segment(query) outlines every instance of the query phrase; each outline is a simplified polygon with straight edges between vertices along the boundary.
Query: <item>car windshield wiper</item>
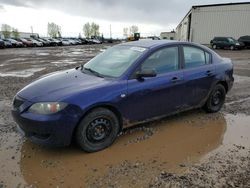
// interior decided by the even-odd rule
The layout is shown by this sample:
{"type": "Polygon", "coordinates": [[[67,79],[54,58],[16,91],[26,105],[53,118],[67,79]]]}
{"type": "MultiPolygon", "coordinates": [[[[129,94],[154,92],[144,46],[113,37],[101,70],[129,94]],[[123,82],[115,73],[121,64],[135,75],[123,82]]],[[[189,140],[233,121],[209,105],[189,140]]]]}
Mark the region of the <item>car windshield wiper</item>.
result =
{"type": "Polygon", "coordinates": [[[83,67],[81,64],[81,71],[83,69],[88,71],[99,77],[104,78],[104,76],[98,72],[90,68],[83,67]]]}

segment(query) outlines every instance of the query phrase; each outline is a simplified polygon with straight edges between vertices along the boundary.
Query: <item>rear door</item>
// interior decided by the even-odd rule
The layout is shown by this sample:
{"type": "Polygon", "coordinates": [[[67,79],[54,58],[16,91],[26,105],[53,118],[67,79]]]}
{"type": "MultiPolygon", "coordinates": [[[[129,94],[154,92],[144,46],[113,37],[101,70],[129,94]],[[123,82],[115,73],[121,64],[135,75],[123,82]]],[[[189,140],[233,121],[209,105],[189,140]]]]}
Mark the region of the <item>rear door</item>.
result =
{"type": "Polygon", "coordinates": [[[184,67],[183,72],[185,84],[185,93],[184,106],[187,108],[198,106],[205,100],[213,84],[215,77],[215,67],[212,63],[211,53],[207,52],[200,48],[192,46],[187,45],[183,45],[183,55],[184,67]]]}
{"type": "Polygon", "coordinates": [[[158,50],[150,55],[140,66],[136,71],[146,69],[154,69],[157,73],[157,77],[147,78],[142,79],[144,80],[139,80],[135,78],[128,80],[128,85],[127,110],[128,117],[130,120],[134,120],[138,121],[152,118],[153,117],[159,116],[171,113],[179,109],[182,103],[183,87],[183,72],[180,68],[179,47],[177,46],[173,46],[171,47],[166,47],[158,50]]]}

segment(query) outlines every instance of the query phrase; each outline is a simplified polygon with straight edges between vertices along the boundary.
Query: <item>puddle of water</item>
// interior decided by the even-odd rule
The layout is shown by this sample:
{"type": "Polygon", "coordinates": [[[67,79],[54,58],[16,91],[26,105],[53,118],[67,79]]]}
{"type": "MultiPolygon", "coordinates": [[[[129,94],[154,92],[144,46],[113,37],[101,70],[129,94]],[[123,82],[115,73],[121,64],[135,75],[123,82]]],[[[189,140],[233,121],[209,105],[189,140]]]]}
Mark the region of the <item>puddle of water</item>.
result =
{"type": "Polygon", "coordinates": [[[64,63],[59,61],[58,61],[54,61],[50,63],[55,64],[59,64],[64,63]]]}
{"type": "Polygon", "coordinates": [[[243,114],[231,115],[233,114],[228,114],[224,117],[226,117],[227,123],[228,124],[226,133],[225,133],[223,141],[223,146],[226,148],[230,147],[232,145],[242,146],[246,148],[249,148],[250,146],[250,116],[247,116],[243,114]]]}
{"type": "MultiPolygon", "coordinates": [[[[209,114],[195,111],[168,118],[163,120],[147,124],[145,128],[138,127],[129,129],[121,136],[116,141],[113,145],[105,150],[95,153],[88,154],[81,151],[78,147],[74,146],[63,148],[51,149],[40,147],[26,140],[22,145],[20,150],[15,149],[16,140],[16,136],[9,136],[7,145],[15,148],[11,150],[1,149],[0,156],[0,164],[2,171],[0,171],[0,177],[4,177],[5,182],[11,187],[18,185],[18,183],[32,185],[39,187],[78,187],[80,186],[85,187],[92,182],[98,177],[102,177],[111,167],[119,165],[126,160],[135,164],[138,160],[150,167],[148,168],[166,169],[171,172],[178,172],[186,169],[181,168],[179,164],[192,164],[198,161],[212,151],[228,148],[231,148],[234,144],[250,148],[249,136],[250,128],[250,116],[238,115],[209,114]],[[13,155],[17,156],[14,160],[10,160],[13,155]]],[[[126,186],[126,176],[120,180],[126,186]]],[[[152,178],[149,174],[145,172],[145,178],[152,178]]]]}
{"type": "Polygon", "coordinates": [[[4,73],[0,72],[0,77],[9,77],[7,76],[12,77],[29,77],[33,75],[35,73],[46,69],[44,68],[29,68],[31,69],[27,69],[18,71],[8,71],[4,73]]]}
{"type": "Polygon", "coordinates": [[[75,55],[79,55],[84,53],[80,51],[73,51],[75,52],[71,52],[71,54],[75,55]]]}
{"type": "Polygon", "coordinates": [[[61,65],[64,66],[62,65],[72,64],[76,64],[77,62],[67,60],[63,60],[61,61],[57,61],[49,62],[56,65],[61,65]]]}
{"type": "Polygon", "coordinates": [[[25,58],[12,58],[14,59],[10,59],[5,62],[18,62],[28,60],[25,58]]]}
{"type": "Polygon", "coordinates": [[[142,130],[134,131],[130,134],[124,135],[118,138],[116,142],[109,148],[100,152],[88,154],[81,151],[77,148],[73,147],[65,149],[47,149],[34,145],[28,141],[24,143],[21,151],[22,155],[27,157],[22,158],[20,163],[22,175],[27,183],[37,185],[42,187],[55,186],[62,181],[64,186],[76,187],[85,183],[89,179],[107,172],[109,166],[117,165],[125,160],[135,162],[138,160],[146,163],[151,160],[155,160],[158,162],[154,165],[165,163],[165,168],[175,170],[177,169],[180,163],[195,161],[208,152],[220,145],[222,140],[226,125],[226,121],[222,115],[213,120],[201,120],[204,114],[194,115],[195,114],[182,117],[178,117],[161,122],[156,125],[152,125],[152,128],[157,130],[154,134],[147,139],[136,142],[146,134],[142,130]]]}
{"type": "Polygon", "coordinates": [[[51,54],[44,52],[39,52],[41,53],[37,53],[36,55],[41,56],[46,56],[51,54]]]}

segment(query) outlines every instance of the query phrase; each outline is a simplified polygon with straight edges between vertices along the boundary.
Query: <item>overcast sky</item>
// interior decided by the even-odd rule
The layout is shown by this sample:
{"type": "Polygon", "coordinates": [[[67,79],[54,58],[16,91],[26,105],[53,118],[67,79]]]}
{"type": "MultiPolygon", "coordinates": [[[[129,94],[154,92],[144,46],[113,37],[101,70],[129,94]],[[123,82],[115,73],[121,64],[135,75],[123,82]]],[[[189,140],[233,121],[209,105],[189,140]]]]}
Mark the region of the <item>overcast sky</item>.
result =
{"type": "Polygon", "coordinates": [[[229,1],[223,0],[218,1],[216,0],[137,0],[0,0],[0,24],[6,23],[18,29],[19,31],[30,32],[32,27],[34,32],[38,33],[43,36],[47,36],[47,22],[54,22],[61,26],[63,36],[78,36],[82,31],[82,26],[87,22],[97,22],[100,26],[100,32],[104,34],[107,38],[109,35],[110,25],[111,25],[113,37],[122,37],[123,32],[123,28],[132,25],[139,25],[139,31],[144,35],[158,35],[163,31],[170,31],[176,27],[181,20],[193,5],[235,2],[242,2],[242,0],[231,0],[229,1]]]}

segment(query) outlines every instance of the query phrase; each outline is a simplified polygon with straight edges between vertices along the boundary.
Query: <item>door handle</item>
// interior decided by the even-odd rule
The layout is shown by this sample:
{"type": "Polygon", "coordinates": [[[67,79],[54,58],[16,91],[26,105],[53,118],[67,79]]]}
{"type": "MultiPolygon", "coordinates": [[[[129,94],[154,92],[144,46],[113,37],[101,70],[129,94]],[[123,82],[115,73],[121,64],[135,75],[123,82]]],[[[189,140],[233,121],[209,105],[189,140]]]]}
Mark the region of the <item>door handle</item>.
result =
{"type": "Polygon", "coordinates": [[[211,70],[207,70],[206,73],[207,76],[211,76],[212,75],[212,71],[211,70]]]}
{"type": "Polygon", "coordinates": [[[174,83],[175,83],[181,80],[177,77],[174,77],[170,80],[174,83]]]}

